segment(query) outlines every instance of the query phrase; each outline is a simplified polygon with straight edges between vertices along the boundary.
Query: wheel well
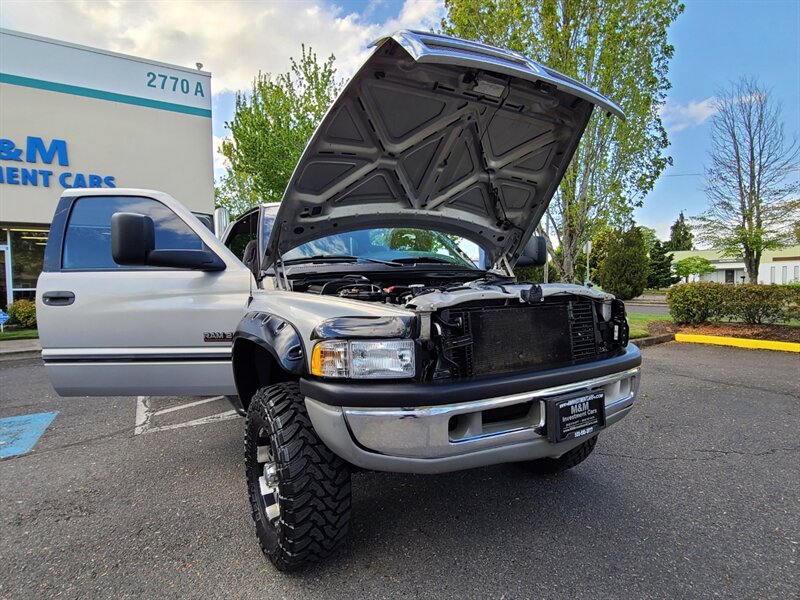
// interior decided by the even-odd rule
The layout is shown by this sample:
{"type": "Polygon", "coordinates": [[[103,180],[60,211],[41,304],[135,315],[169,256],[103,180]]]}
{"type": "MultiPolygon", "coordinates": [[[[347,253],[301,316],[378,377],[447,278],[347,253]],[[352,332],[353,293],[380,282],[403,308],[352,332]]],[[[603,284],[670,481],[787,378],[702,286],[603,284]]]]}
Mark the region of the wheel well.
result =
{"type": "Polygon", "coordinates": [[[240,339],[234,344],[232,358],[234,379],[242,407],[246,410],[253,396],[257,390],[268,385],[289,381],[297,380],[297,376],[285,370],[276,359],[265,347],[246,339],[240,339]]]}

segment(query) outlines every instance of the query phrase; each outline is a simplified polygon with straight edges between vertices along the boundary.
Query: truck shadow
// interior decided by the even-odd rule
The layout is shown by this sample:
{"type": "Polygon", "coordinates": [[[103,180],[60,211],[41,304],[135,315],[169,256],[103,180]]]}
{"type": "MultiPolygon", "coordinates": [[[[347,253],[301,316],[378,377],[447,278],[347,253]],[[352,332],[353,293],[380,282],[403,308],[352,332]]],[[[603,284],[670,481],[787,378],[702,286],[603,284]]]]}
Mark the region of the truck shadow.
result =
{"type": "Polygon", "coordinates": [[[375,564],[393,564],[399,570],[431,562],[444,577],[447,571],[461,571],[466,565],[501,564],[523,548],[527,556],[553,544],[563,547],[586,543],[586,539],[604,529],[613,529],[643,518],[630,503],[630,489],[620,493],[615,484],[613,474],[591,464],[591,459],[570,472],[554,476],[538,476],[528,473],[520,465],[504,465],[433,476],[382,473],[358,473],[353,475],[353,512],[350,535],[344,547],[328,560],[307,570],[305,575],[321,575],[346,568],[369,569],[375,564]]]}

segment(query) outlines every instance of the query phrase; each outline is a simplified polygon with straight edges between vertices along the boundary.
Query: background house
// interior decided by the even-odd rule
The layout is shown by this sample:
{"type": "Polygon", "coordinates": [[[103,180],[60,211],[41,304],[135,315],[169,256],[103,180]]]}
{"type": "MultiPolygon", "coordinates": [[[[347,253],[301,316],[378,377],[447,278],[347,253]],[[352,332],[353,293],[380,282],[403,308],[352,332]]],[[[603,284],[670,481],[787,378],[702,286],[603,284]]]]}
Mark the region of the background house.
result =
{"type": "MultiPolygon", "coordinates": [[[[767,251],[763,254],[759,269],[758,282],[764,284],[771,284],[800,283],[800,244],[774,251],[767,251]]],[[[694,250],[690,251],[674,251],[673,265],[679,261],[690,256],[698,256],[708,259],[716,270],[712,273],[690,277],[690,281],[702,281],[735,284],[747,283],[747,277],[744,263],[741,258],[722,256],[719,252],[712,250],[694,250]]]]}

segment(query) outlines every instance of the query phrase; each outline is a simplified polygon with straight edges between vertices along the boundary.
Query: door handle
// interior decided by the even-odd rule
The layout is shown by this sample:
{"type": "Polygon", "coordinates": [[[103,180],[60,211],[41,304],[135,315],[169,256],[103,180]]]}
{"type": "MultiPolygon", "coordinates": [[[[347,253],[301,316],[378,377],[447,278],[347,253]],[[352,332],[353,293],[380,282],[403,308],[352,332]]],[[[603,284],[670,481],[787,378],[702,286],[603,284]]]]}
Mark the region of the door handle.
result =
{"type": "Polygon", "coordinates": [[[50,292],[45,292],[42,296],[42,300],[45,305],[52,306],[65,306],[73,304],[75,299],[74,293],[70,291],[52,291],[50,292]]]}

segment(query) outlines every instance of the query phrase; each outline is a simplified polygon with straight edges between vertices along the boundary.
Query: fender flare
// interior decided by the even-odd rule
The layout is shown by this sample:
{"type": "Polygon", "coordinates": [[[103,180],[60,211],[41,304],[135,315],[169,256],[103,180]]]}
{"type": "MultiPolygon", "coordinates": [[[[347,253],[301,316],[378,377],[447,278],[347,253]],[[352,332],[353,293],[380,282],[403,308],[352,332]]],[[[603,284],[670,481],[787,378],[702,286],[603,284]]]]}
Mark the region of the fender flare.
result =
{"type": "Polygon", "coordinates": [[[239,397],[238,402],[234,402],[234,408],[241,414],[245,413],[247,404],[255,391],[265,385],[298,378],[306,373],[305,349],[299,332],[289,321],[270,313],[260,311],[247,313],[235,330],[232,343],[232,364],[234,379],[239,397]],[[253,345],[261,349],[258,360],[254,360],[253,345]],[[264,358],[263,351],[269,354],[264,358]]]}

